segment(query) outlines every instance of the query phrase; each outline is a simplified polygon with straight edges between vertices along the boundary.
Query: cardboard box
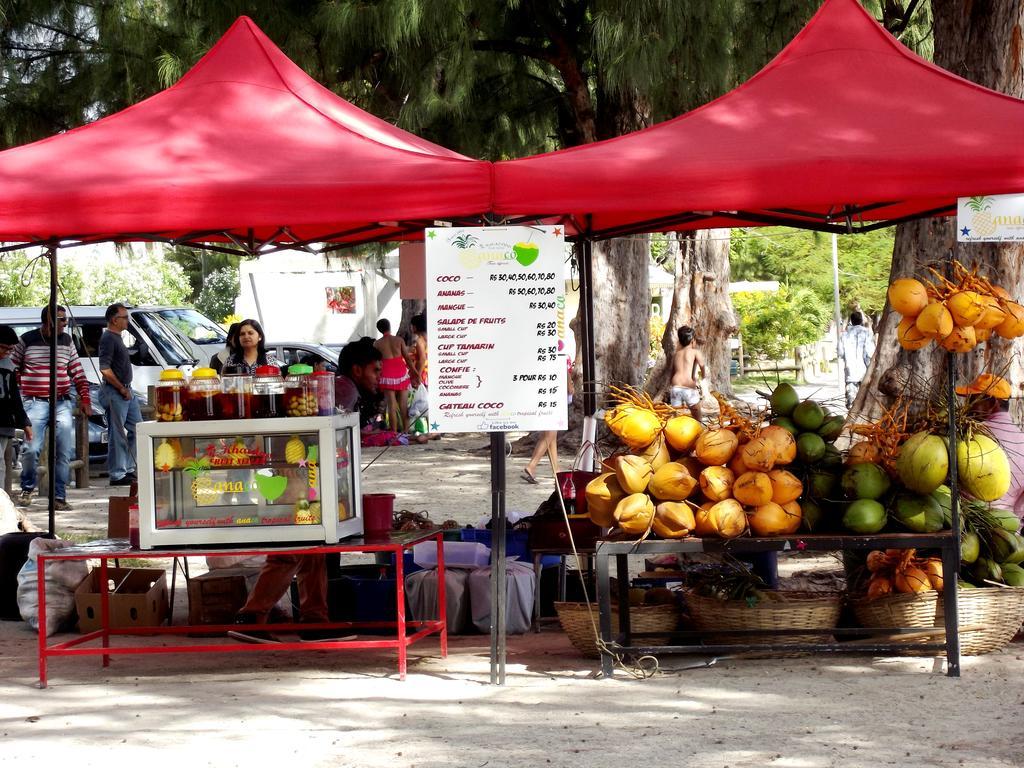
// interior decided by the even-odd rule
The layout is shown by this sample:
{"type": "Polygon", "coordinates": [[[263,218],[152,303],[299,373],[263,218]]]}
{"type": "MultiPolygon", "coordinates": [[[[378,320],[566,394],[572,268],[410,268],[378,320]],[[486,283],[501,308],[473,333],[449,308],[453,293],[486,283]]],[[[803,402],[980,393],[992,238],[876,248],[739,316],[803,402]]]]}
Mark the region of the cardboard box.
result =
{"type": "Polygon", "coordinates": [[[226,568],[214,570],[190,579],[188,586],[189,608],[189,625],[232,624],[238,611],[243,607],[247,598],[247,577],[258,575],[260,568],[226,568]]]}
{"type": "MultiPolygon", "coordinates": [[[[134,628],[161,625],[169,615],[168,591],[165,571],[161,569],[108,568],[109,614],[109,628],[134,628]]],[[[100,568],[94,568],[76,589],[75,598],[79,619],[79,627],[82,632],[90,632],[101,628],[100,568]]]]}

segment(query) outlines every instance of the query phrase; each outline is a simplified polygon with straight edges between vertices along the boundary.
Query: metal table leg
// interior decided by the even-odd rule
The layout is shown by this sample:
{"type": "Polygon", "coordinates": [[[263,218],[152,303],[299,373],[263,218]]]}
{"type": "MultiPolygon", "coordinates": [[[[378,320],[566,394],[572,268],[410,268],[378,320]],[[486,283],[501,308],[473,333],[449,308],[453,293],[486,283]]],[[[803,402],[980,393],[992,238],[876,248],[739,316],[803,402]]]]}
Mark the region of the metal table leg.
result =
{"type": "Polygon", "coordinates": [[[960,644],[958,630],[958,613],[957,592],[958,572],[960,556],[956,546],[955,536],[953,541],[942,548],[943,578],[944,583],[943,598],[945,638],[946,645],[947,667],[947,676],[954,677],[960,677],[960,644]]]}
{"type": "MultiPolygon", "coordinates": [[[[604,644],[612,641],[609,560],[609,555],[603,553],[599,548],[595,556],[597,573],[596,578],[596,588],[599,610],[600,636],[604,644]]],[[[613,657],[602,647],[600,651],[603,676],[608,680],[613,676],[613,657]]]]}

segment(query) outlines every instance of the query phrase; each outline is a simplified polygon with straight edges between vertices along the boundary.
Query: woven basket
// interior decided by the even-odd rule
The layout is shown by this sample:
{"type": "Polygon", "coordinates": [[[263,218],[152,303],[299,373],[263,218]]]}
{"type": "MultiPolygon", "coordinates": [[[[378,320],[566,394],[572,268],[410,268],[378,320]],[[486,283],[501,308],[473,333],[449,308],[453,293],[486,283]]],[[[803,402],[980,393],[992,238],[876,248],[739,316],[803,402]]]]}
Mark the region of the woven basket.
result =
{"type": "MultiPolygon", "coordinates": [[[[965,655],[979,655],[1004,648],[1012,639],[1024,622],[1024,587],[958,589],[958,618],[961,653],[965,655]]],[[[944,609],[941,595],[933,590],[919,594],[893,594],[870,601],[863,598],[853,601],[853,609],[861,626],[872,628],[921,628],[942,627],[944,623],[944,609]]],[[[941,641],[941,634],[925,641],[941,641]]],[[[907,640],[909,645],[922,640],[907,640]]]]}
{"type": "Polygon", "coordinates": [[[692,591],[686,591],[685,600],[695,629],[712,633],[705,638],[711,644],[746,644],[762,643],[787,644],[826,642],[832,638],[822,634],[796,635],[742,635],[722,633],[721,630],[831,629],[837,626],[841,609],[842,595],[837,593],[765,592],[766,598],[750,606],[745,600],[723,600],[701,596],[692,591]]]}
{"type": "MultiPolygon", "coordinates": [[[[585,656],[596,657],[600,655],[596,645],[595,626],[599,632],[599,612],[596,605],[590,605],[591,611],[587,609],[587,603],[577,602],[555,602],[555,608],[561,625],[573,646],[585,656]]],[[[630,628],[632,633],[672,632],[677,628],[680,614],[677,606],[672,604],[665,605],[635,606],[630,607],[630,628]]],[[[611,614],[612,634],[616,635],[619,631],[619,625],[617,607],[613,605],[611,614]]],[[[664,644],[669,639],[663,636],[659,637],[644,638],[643,642],[653,645],[664,644]]]]}

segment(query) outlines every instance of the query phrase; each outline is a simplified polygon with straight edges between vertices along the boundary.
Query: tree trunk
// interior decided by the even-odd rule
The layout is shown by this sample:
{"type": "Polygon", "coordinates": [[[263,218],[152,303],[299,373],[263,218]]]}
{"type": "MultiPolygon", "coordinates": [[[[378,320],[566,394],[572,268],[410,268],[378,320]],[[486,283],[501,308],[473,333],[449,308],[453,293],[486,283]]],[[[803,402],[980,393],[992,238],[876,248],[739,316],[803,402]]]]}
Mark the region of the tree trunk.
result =
{"type": "Polygon", "coordinates": [[[410,325],[412,317],[426,311],[426,299],[403,299],[401,303],[402,305],[402,313],[400,322],[395,334],[403,337],[408,344],[412,337],[412,333],[410,325]]]}
{"type": "Polygon", "coordinates": [[[677,328],[688,324],[695,329],[697,342],[705,357],[707,378],[712,390],[731,395],[729,338],[737,332],[738,326],[728,291],[729,277],[729,229],[681,233],[671,239],[675,280],[673,298],[662,341],[664,357],[659,358],[648,379],[646,389],[654,396],[664,396],[668,388],[672,372],[672,358],[677,346],[677,328]]]}
{"type": "MultiPolygon", "coordinates": [[[[936,64],[976,83],[1021,98],[1024,94],[1024,68],[1022,64],[1022,28],[1024,24],[1024,6],[1017,0],[977,0],[971,4],[956,0],[932,0],[936,64]]],[[[898,226],[890,278],[922,275],[923,263],[943,260],[950,254],[966,265],[976,263],[984,275],[1019,299],[1024,286],[1022,268],[1024,249],[1020,244],[956,244],[955,217],[912,222],[898,226]]],[[[887,304],[879,328],[879,344],[853,409],[870,418],[877,416],[892,395],[911,379],[917,386],[917,394],[940,399],[945,387],[945,352],[933,344],[918,352],[907,352],[897,345],[895,331],[899,318],[887,304]]],[[[1024,374],[1021,362],[1024,340],[1007,341],[994,336],[971,353],[956,355],[958,381],[968,380],[984,369],[1006,376],[1018,393],[1024,374]]]]}

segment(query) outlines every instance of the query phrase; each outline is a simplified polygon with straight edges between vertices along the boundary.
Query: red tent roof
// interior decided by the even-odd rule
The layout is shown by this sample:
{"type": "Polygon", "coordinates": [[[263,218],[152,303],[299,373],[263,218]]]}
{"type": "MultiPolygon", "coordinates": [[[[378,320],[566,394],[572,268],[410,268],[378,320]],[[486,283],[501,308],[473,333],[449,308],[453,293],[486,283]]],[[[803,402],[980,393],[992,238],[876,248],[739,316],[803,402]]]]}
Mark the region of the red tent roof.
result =
{"type": "Polygon", "coordinates": [[[1024,102],[975,85],[919,58],[896,41],[854,0],[826,0],[812,20],[775,59],[746,83],[713,102],[677,118],[622,137],[534,157],[498,163],[495,172],[495,212],[499,214],[572,215],[585,228],[585,216],[592,216],[590,230],[599,236],[619,233],[797,221],[807,227],[831,222],[885,220],[950,211],[958,196],[1024,192],[1024,155],[1018,150],[1024,130],[1024,102]]]}
{"type": "MultiPolygon", "coordinates": [[[[60,135],[0,153],[0,242],[33,242],[51,238],[168,237],[226,231],[239,238],[262,240],[384,239],[441,219],[481,215],[490,205],[490,164],[461,156],[401,130],[347,103],[311,79],[263,34],[249,18],[241,17],[196,66],[171,88],[114,115],[60,135]]],[[[200,239],[221,239],[208,233],[200,239]]]]}

